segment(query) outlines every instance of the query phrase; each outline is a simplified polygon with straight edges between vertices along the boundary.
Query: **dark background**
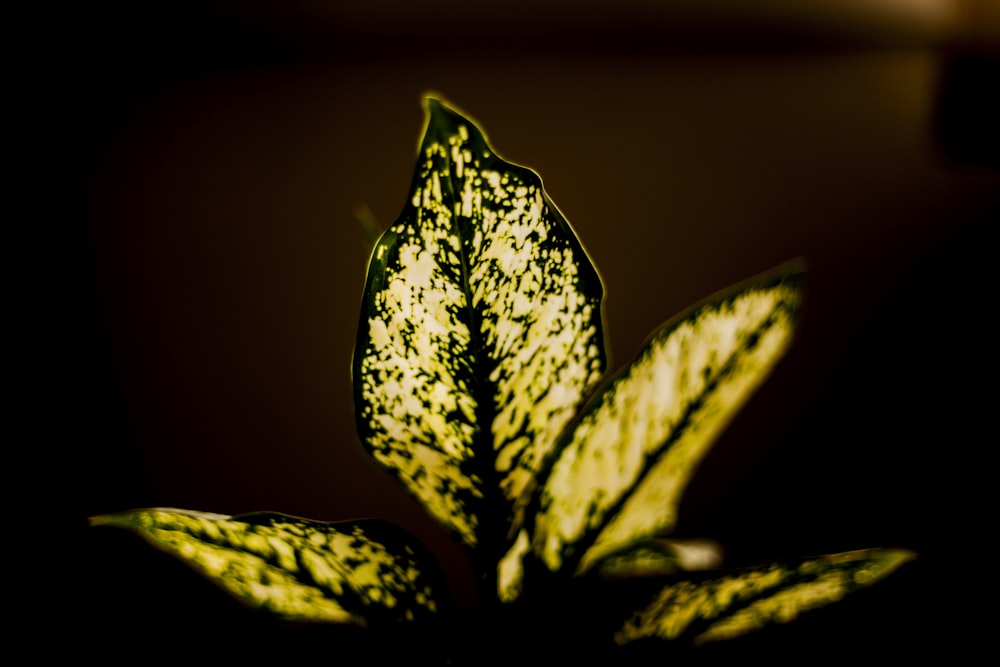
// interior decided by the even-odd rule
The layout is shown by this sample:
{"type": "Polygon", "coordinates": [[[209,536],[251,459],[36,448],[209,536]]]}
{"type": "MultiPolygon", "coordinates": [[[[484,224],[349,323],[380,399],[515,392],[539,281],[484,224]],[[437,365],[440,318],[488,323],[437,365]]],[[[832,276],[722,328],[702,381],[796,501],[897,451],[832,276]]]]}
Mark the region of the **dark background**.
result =
{"type": "Polygon", "coordinates": [[[739,644],[738,656],[911,658],[933,649],[960,656],[978,650],[976,612],[991,562],[986,549],[992,397],[993,227],[1000,212],[1000,156],[995,119],[999,23],[985,2],[827,3],[808,11],[778,1],[736,11],[736,3],[521,3],[464,5],[441,0],[428,3],[174,3],[94,3],[31,17],[18,138],[26,144],[13,194],[31,203],[18,224],[40,239],[38,254],[11,285],[26,298],[26,377],[13,411],[30,426],[16,441],[9,483],[31,489],[14,506],[29,538],[14,575],[25,596],[23,623],[68,638],[34,648],[131,660],[140,637],[159,647],[210,635],[284,641],[289,630],[263,626],[209,584],[125,534],[85,528],[86,516],[138,507],[170,506],[232,514],[266,509],[327,521],[376,516],[404,525],[428,544],[444,564],[460,610],[472,608],[469,564],[448,537],[396,483],[366,459],[354,432],[349,367],[368,253],[356,216],[365,208],[384,226],[403,208],[423,120],[421,94],[434,90],[479,121],[502,156],[537,170],[605,278],[607,321],[614,364],[626,363],[653,327],[700,298],[795,256],[808,260],[807,304],[795,348],[707,458],[685,498],[678,534],[719,540],[730,566],[872,546],[901,546],[920,552],[919,560],[856,599],[739,644]]]}

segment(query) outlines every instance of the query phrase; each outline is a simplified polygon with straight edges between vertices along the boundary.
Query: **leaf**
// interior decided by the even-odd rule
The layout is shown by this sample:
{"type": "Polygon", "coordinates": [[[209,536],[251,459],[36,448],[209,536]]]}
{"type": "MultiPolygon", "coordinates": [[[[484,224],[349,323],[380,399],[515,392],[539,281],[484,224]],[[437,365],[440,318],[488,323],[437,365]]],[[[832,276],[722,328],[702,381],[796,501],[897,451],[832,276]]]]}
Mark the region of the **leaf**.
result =
{"type": "Polygon", "coordinates": [[[91,517],[90,524],[116,526],[135,532],[158,549],[175,556],[246,605],[291,620],[338,623],[362,626],[429,620],[451,603],[446,583],[432,555],[408,532],[382,520],[360,520],[331,523],[312,521],[275,513],[256,513],[231,516],[167,508],[153,508],[91,517]]]}
{"type": "Polygon", "coordinates": [[[622,645],[642,639],[689,641],[695,645],[733,638],[760,629],[768,624],[789,622],[805,612],[840,601],[848,594],[878,582],[915,557],[912,552],[900,549],[868,549],[840,553],[733,572],[701,581],[682,581],[665,586],[656,593],[653,600],[624,623],[614,636],[614,642],[622,645]]]}
{"type": "Polygon", "coordinates": [[[722,562],[722,549],[716,542],[706,539],[684,540],[661,538],[641,543],[626,551],[615,554],[602,560],[599,566],[599,572],[602,577],[614,579],[620,578],[670,575],[685,571],[693,571],[717,568],[722,562]]]}
{"type": "Polygon", "coordinates": [[[553,571],[582,574],[606,558],[652,537],[668,534],[675,524],[679,498],[702,458],[789,347],[800,298],[801,267],[796,261],[724,291],[659,327],[630,365],[602,387],[555,449],[554,460],[541,479],[529,527],[533,552],[553,571]]]}
{"type": "Polygon", "coordinates": [[[601,307],[603,284],[574,232],[544,191],[538,174],[500,159],[475,123],[435,98],[425,98],[428,115],[408,202],[398,219],[382,234],[370,258],[353,366],[355,413],[360,437],[371,457],[394,474],[439,522],[445,525],[469,548],[491,542],[489,558],[498,557],[517,502],[588,391],[601,377],[606,365],[601,307]]]}

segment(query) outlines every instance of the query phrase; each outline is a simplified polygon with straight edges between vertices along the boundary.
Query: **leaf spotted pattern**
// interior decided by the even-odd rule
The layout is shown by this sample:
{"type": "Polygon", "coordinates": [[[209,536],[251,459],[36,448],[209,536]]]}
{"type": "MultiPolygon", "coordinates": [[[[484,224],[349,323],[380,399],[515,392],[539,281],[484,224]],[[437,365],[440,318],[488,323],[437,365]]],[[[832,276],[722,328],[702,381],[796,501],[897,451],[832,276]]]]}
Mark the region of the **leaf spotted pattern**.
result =
{"type": "Polygon", "coordinates": [[[546,195],[536,173],[500,159],[474,124],[433,98],[427,98],[428,118],[408,205],[375,246],[370,262],[354,361],[356,413],[362,442],[375,460],[393,472],[433,515],[470,547],[478,546],[483,529],[503,535],[519,500],[589,388],[599,380],[606,365],[601,315],[602,283],[572,229],[546,195]],[[483,509],[499,502],[505,514],[483,522],[483,509]]]}
{"type": "Polygon", "coordinates": [[[798,265],[792,264],[728,290],[661,327],[653,335],[635,360],[600,391],[559,446],[556,459],[542,485],[534,518],[533,549],[551,570],[587,571],[604,558],[672,528],[683,489],[712,444],[757,387],[766,378],[789,345],[800,298],[798,265]]]}
{"type": "Polygon", "coordinates": [[[92,525],[114,525],[134,531],[158,549],[175,556],[249,606],[259,608],[286,619],[330,622],[364,626],[373,624],[424,620],[438,612],[442,602],[450,603],[449,594],[437,564],[421,544],[400,528],[377,519],[330,523],[305,520],[276,513],[260,513],[232,516],[167,508],[155,508],[92,517],[92,525]]]}
{"type": "MultiPolygon", "coordinates": [[[[529,625],[560,603],[601,633],[572,632],[573,646],[549,645],[551,655],[642,641],[696,644],[735,637],[840,599],[849,592],[873,584],[915,556],[907,550],[869,549],[738,570],[717,570],[722,553],[713,541],[672,539],[680,497],[709,448],[782,357],[790,344],[801,297],[801,266],[794,262],[725,290],[661,325],[627,366],[598,386],[607,364],[602,319],[603,285],[578,238],[545,193],[536,173],[500,159],[476,124],[434,98],[426,98],[427,122],[407,203],[397,221],[378,238],[370,258],[352,367],[356,424],[365,450],[392,474],[468,548],[484,613],[473,615],[466,647],[473,651],[526,637],[504,630],[514,611],[526,612],[529,625]],[[592,597],[592,591],[625,582],[629,599],[592,597]],[[494,630],[502,642],[478,641],[494,630]]],[[[380,520],[317,522],[271,512],[230,516],[156,507],[93,517],[91,524],[124,527],[185,563],[244,603],[287,619],[400,630],[402,624],[421,635],[455,610],[442,571],[430,551],[406,530],[380,520]]],[[[537,649],[514,645],[510,655],[527,655],[537,649]]]]}
{"type": "Polygon", "coordinates": [[[664,586],[650,603],[627,620],[615,634],[615,642],[621,645],[638,640],[652,638],[675,641],[686,638],[696,645],[736,637],[774,623],[787,623],[806,611],[837,602],[853,591],[874,584],[914,557],[912,552],[895,549],[868,549],[804,559],[797,562],[769,564],[758,568],[736,571],[699,582],[683,581],[664,586]]]}

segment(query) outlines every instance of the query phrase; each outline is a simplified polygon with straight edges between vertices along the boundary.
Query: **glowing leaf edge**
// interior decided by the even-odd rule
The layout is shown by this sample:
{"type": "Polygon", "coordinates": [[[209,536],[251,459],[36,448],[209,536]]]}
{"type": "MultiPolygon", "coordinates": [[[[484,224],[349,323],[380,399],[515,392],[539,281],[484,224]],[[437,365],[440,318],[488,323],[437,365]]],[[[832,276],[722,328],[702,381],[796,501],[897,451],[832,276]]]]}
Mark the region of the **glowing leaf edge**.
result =
{"type": "Polygon", "coordinates": [[[607,367],[603,306],[604,284],[573,228],[549,198],[537,173],[499,157],[476,122],[436,97],[426,96],[427,120],[408,201],[398,219],[381,235],[370,257],[352,366],[357,430],[368,454],[398,479],[432,515],[470,549],[482,551],[495,562],[506,547],[507,529],[522,509],[518,504],[559,435],[607,367]]]}
{"type": "Polygon", "coordinates": [[[736,638],[772,624],[790,622],[802,614],[843,600],[845,596],[875,584],[916,558],[916,553],[906,549],[874,548],[856,550],[712,573],[697,580],[674,581],[653,589],[648,604],[631,615],[614,634],[615,644],[622,645],[641,640],[687,642],[695,646],[736,638]]]}
{"type": "Polygon", "coordinates": [[[801,303],[804,262],[798,258],[722,290],[673,317],[652,332],[632,362],[604,381],[564,434],[533,488],[526,529],[531,537],[533,553],[553,571],[583,574],[604,559],[650,538],[668,535],[674,524],[681,494],[705,454],[772,371],[790,346],[801,303]]]}
{"type": "Polygon", "coordinates": [[[91,526],[112,526],[133,532],[157,549],[175,557],[242,604],[287,620],[374,627],[403,623],[430,622],[452,613],[451,591],[436,559],[423,543],[407,531],[385,520],[370,519],[330,522],[315,521],[275,512],[258,512],[232,516],[175,508],[145,508],[90,517],[91,526]]]}

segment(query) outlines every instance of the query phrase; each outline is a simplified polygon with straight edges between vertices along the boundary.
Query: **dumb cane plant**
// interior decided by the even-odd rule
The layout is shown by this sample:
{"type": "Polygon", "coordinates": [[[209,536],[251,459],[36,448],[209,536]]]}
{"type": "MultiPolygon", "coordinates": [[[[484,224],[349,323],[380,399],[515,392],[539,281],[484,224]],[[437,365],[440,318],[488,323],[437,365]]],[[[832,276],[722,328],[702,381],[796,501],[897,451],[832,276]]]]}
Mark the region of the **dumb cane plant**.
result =
{"type": "Polygon", "coordinates": [[[184,562],[240,601],[280,620],[356,628],[387,637],[433,637],[428,655],[445,662],[480,659],[484,647],[518,656],[510,642],[524,639],[565,655],[569,640],[583,656],[641,646],[661,651],[730,639],[832,603],[887,576],[915,555],[908,550],[874,548],[722,570],[714,542],[671,539],[681,494],[702,458],[789,347],[801,299],[801,263],[793,262],[722,291],[663,324],[650,335],[633,361],[607,378],[602,281],[573,230],[544,191],[538,174],[498,157],[475,122],[435,97],[426,96],[427,119],[409,198],[398,220],[379,236],[370,259],[353,362],[355,417],[360,439],[371,458],[395,476],[465,548],[477,577],[479,610],[466,615],[456,612],[444,574],[428,548],[405,529],[378,519],[322,522],[269,512],[233,516],[166,508],[141,509],[92,517],[91,524],[123,527],[184,562]],[[562,619],[570,634],[558,640],[553,619],[562,619]]]}

